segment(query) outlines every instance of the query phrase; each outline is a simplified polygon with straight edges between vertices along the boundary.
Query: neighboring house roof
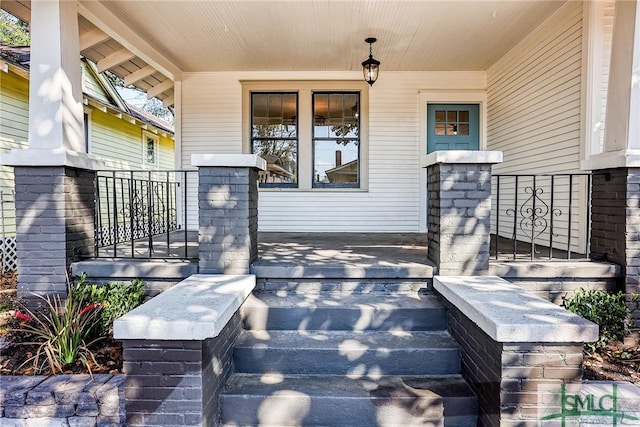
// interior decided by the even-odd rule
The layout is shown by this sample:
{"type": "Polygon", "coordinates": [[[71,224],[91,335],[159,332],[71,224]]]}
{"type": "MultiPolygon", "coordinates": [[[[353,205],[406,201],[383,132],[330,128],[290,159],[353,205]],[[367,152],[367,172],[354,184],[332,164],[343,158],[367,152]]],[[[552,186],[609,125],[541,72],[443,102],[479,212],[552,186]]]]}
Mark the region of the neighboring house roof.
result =
{"type": "Polygon", "coordinates": [[[174,126],[168,122],[167,122],[136,106],[126,102],[126,104],[132,115],[140,119],[148,122],[152,124],[156,127],[165,130],[169,132],[174,133],[174,126]]]}
{"type": "MultiPolygon", "coordinates": [[[[83,85],[83,95],[85,104],[89,104],[105,112],[109,110],[116,114],[125,114],[136,120],[173,135],[175,131],[173,125],[143,110],[124,101],[110,81],[103,74],[98,72],[97,65],[83,57],[84,69],[98,86],[90,87],[83,85]]],[[[30,59],[30,46],[9,46],[0,44],[0,58],[5,72],[12,71],[24,78],[29,79],[30,59]]]]}

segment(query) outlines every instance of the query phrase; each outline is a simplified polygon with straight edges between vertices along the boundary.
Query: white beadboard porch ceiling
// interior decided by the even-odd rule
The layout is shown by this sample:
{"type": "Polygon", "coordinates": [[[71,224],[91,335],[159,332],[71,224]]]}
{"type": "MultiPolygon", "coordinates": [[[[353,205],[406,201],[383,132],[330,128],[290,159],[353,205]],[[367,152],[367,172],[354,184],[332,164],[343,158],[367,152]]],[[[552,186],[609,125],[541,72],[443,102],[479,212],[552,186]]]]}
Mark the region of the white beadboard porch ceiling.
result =
{"type": "Polygon", "coordinates": [[[406,71],[431,70],[485,70],[542,21],[561,6],[564,1],[344,1],[322,0],[270,1],[141,1],[104,0],[104,5],[138,34],[165,53],[183,71],[267,71],[301,70],[340,71],[361,69],[361,62],[368,56],[368,45],[363,42],[366,37],[378,37],[378,42],[374,46],[374,56],[381,61],[383,70],[406,71]]]}
{"type": "MultiPolygon", "coordinates": [[[[349,71],[361,69],[361,63],[368,55],[368,45],[363,41],[367,37],[379,38],[373,49],[374,57],[381,61],[381,71],[471,71],[486,70],[512,47],[559,8],[567,0],[509,0],[495,1],[473,0],[426,1],[372,0],[277,0],[250,1],[184,0],[79,0],[81,53],[98,64],[100,70],[109,69],[134,85],[163,100],[166,105],[173,105],[173,81],[181,72],[226,71],[349,71]]],[[[2,0],[0,7],[29,22],[30,0],[2,0]]]]}

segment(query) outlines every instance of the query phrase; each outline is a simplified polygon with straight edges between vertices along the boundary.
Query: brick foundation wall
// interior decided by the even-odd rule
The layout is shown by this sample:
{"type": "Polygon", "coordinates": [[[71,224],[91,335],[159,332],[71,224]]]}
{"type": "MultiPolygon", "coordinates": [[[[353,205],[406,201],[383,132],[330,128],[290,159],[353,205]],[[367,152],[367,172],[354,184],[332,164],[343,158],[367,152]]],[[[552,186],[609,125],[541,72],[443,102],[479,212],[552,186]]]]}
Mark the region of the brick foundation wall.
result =
{"type": "Polygon", "coordinates": [[[258,227],[258,173],[256,168],[230,167],[199,167],[199,272],[203,274],[221,273],[226,274],[249,274],[250,266],[258,257],[257,237],[258,227]]]}
{"type": "Polygon", "coordinates": [[[537,426],[539,422],[539,392],[555,387],[559,390],[562,383],[579,383],[582,378],[582,345],[559,343],[504,343],[496,342],[452,305],[445,300],[449,313],[449,330],[461,347],[462,365],[462,373],[478,397],[479,417],[478,426],[537,426]]]}
{"type": "Polygon", "coordinates": [[[160,426],[193,425],[216,426],[219,418],[218,397],[233,369],[232,360],[233,346],[241,330],[241,317],[237,311],[217,337],[201,341],[123,340],[124,360],[127,426],[139,426],[156,425],[160,426]]]}
{"type": "Polygon", "coordinates": [[[618,289],[618,278],[589,278],[585,279],[579,278],[553,278],[545,279],[535,278],[531,279],[527,278],[505,278],[510,282],[521,287],[531,293],[556,304],[561,305],[565,296],[570,297],[575,290],[582,288],[588,290],[602,290],[608,292],[616,292],[618,289]]]}
{"type": "Polygon", "coordinates": [[[92,256],[94,247],[94,234],[93,230],[94,208],[93,172],[63,167],[15,167],[16,236],[18,259],[18,297],[27,299],[35,304],[38,300],[32,295],[66,294],[68,269],[72,261],[77,260],[79,256],[92,256]]]}
{"type": "Polygon", "coordinates": [[[491,164],[435,164],[427,167],[428,212],[427,216],[428,240],[428,258],[438,266],[438,275],[482,275],[488,272],[491,199],[491,164]]]}

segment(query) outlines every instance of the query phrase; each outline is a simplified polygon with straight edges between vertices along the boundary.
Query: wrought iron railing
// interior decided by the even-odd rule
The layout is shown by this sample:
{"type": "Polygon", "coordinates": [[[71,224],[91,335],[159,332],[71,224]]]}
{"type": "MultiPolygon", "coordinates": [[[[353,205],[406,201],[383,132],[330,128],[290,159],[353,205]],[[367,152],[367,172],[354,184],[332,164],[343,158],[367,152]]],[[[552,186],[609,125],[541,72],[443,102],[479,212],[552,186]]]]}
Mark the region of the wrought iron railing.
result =
{"type": "Polygon", "coordinates": [[[95,252],[97,257],[128,258],[192,258],[189,249],[190,244],[186,223],[188,216],[187,190],[190,176],[194,171],[113,171],[96,171],[95,202],[95,252]]]}
{"type": "Polygon", "coordinates": [[[493,175],[492,180],[492,210],[491,255],[493,259],[527,260],[544,259],[584,259],[588,257],[590,233],[591,177],[587,172],[576,174],[559,174],[493,175]]]}

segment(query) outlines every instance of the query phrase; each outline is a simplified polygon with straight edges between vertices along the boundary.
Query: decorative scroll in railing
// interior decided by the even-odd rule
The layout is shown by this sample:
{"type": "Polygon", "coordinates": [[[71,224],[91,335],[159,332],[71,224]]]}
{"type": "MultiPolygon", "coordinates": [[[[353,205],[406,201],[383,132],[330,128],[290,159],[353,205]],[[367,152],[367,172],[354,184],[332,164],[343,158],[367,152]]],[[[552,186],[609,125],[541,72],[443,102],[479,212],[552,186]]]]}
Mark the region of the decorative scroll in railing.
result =
{"type": "Polygon", "coordinates": [[[588,257],[590,232],[591,174],[586,174],[522,175],[493,175],[492,180],[492,211],[491,256],[496,259],[526,260],[543,259],[583,259],[588,257]]]}
{"type": "Polygon", "coordinates": [[[187,178],[191,171],[96,171],[95,198],[96,202],[95,231],[96,257],[131,258],[190,258],[188,230],[184,224],[187,217],[187,178]]]}

